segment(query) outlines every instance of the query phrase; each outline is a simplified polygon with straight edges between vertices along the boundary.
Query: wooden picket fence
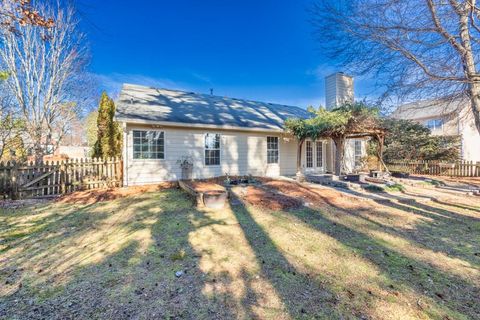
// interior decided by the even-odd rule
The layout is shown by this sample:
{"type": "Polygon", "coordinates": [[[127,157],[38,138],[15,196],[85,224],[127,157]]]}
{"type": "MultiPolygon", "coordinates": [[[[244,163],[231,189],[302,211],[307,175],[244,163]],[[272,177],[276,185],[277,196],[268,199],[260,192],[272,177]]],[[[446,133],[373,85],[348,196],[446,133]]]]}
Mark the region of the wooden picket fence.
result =
{"type": "Polygon", "coordinates": [[[466,161],[449,162],[435,161],[393,161],[386,164],[390,171],[396,171],[407,172],[413,174],[433,175],[442,176],[471,177],[480,177],[480,162],[466,161]]]}
{"type": "Polygon", "coordinates": [[[118,158],[85,158],[83,159],[72,159],[60,161],[48,161],[40,163],[28,162],[30,163],[0,162],[0,197],[4,199],[8,198],[13,199],[49,197],[56,196],[80,190],[109,187],[117,187],[122,185],[123,175],[123,162],[118,158]]]}

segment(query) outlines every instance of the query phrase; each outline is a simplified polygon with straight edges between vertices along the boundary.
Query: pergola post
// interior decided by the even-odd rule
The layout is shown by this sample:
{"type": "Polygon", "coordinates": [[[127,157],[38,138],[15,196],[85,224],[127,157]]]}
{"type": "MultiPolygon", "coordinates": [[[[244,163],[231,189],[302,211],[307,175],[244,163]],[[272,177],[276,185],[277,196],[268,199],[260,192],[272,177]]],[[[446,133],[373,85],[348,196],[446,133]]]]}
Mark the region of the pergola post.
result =
{"type": "Polygon", "coordinates": [[[374,135],[378,143],[377,146],[378,169],[381,173],[385,167],[385,171],[389,173],[389,171],[386,165],[383,160],[383,151],[384,147],[385,133],[379,134],[378,133],[374,135]]]}
{"type": "Polygon", "coordinates": [[[335,144],[335,175],[340,176],[342,173],[343,166],[344,156],[345,135],[336,135],[331,137],[335,144]]]}
{"type": "Polygon", "coordinates": [[[301,182],[305,179],[304,175],[301,169],[301,165],[302,149],[305,139],[300,139],[298,142],[297,153],[296,176],[297,180],[301,182]]]}

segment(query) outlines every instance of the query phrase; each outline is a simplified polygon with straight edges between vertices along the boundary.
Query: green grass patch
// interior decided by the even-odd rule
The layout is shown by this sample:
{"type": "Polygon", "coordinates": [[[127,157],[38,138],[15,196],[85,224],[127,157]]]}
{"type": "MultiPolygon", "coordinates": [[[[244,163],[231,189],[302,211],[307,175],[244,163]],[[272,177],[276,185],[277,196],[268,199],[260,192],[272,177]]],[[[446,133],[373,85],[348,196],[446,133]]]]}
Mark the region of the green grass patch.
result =
{"type": "Polygon", "coordinates": [[[387,185],[384,189],[389,192],[402,192],[406,189],[405,188],[402,184],[396,183],[392,185],[387,185]]]}
{"type": "Polygon", "coordinates": [[[432,179],[429,179],[422,182],[422,183],[427,185],[436,186],[440,186],[444,185],[444,183],[440,181],[432,179]]]}
{"type": "Polygon", "coordinates": [[[170,259],[173,261],[181,261],[185,259],[186,257],[186,253],[184,249],[179,249],[181,250],[175,251],[172,255],[171,253],[170,259]]]}
{"type": "Polygon", "coordinates": [[[369,184],[371,185],[368,185],[364,187],[363,188],[368,191],[371,192],[383,192],[386,190],[381,186],[375,185],[369,184]]]}

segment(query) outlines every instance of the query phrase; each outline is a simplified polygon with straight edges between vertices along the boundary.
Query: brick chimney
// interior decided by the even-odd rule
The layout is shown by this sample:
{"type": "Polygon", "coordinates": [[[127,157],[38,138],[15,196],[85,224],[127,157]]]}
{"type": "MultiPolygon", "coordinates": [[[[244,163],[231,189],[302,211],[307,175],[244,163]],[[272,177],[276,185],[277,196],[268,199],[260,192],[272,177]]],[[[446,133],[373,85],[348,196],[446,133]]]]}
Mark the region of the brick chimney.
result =
{"type": "Polygon", "coordinates": [[[338,72],[325,77],[325,93],[326,105],[327,111],[348,101],[353,102],[354,96],[353,77],[347,75],[342,72],[338,72]]]}

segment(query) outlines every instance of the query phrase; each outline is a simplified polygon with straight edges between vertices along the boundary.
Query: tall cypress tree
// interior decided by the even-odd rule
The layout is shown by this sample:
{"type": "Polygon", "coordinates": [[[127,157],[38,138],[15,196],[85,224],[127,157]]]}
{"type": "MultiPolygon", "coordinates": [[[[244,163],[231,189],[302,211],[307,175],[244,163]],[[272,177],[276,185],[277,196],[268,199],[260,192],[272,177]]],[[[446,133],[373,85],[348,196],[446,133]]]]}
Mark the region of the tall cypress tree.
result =
{"type": "Polygon", "coordinates": [[[98,129],[97,134],[97,139],[94,146],[93,155],[95,157],[117,157],[121,156],[122,136],[119,124],[115,121],[113,119],[115,112],[115,105],[113,100],[103,91],[100,101],[98,110],[97,125],[98,129]]]}

